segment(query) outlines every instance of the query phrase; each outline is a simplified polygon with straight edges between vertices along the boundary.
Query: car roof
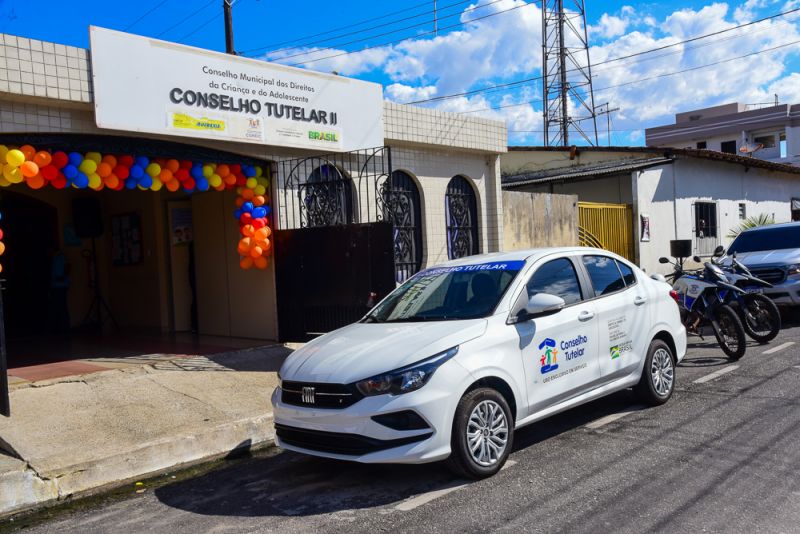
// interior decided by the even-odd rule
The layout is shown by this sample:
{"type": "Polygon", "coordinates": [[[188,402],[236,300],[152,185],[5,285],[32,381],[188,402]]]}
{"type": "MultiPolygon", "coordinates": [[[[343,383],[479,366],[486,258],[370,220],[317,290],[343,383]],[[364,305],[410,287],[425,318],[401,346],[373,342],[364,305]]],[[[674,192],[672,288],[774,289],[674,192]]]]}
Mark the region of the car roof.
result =
{"type": "Polygon", "coordinates": [[[545,247],[541,248],[528,249],[505,252],[497,252],[474,255],[448,261],[437,265],[451,267],[451,266],[472,265],[479,263],[491,262],[520,261],[535,260],[546,255],[555,254],[599,253],[611,255],[617,257],[614,253],[600,249],[588,247],[545,247]]]}
{"type": "Polygon", "coordinates": [[[755,227],[742,231],[742,233],[752,232],[757,231],[764,231],[773,229],[777,229],[789,227],[800,227],[800,221],[795,221],[793,222],[789,222],[772,224],[764,226],[755,227]]]}

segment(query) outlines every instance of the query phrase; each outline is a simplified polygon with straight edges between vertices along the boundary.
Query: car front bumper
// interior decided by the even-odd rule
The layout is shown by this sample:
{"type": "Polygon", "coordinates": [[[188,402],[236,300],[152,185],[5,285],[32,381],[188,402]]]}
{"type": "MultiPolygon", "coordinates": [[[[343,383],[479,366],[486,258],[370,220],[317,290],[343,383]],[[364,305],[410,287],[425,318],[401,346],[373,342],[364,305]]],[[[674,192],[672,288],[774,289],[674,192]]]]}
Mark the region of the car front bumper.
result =
{"type": "Polygon", "coordinates": [[[794,275],[787,278],[783,283],[777,284],[770,288],[764,288],[763,294],[773,300],[777,305],[800,306],[800,277],[794,275]]]}
{"type": "Polygon", "coordinates": [[[424,463],[442,460],[450,455],[451,428],[456,407],[463,391],[470,383],[470,374],[460,365],[451,360],[437,370],[428,384],[416,391],[401,395],[381,395],[366,397],[345,409],[318,408],[299,406],[283,402],[281,388],[276,388],[272,396],[277,445],[286,449],[311,455],[367,463],[424,463]],[[428,428],[412,430],[396,430],[373,420],[373,416],[412,411],[424,421],[428,428]]]}

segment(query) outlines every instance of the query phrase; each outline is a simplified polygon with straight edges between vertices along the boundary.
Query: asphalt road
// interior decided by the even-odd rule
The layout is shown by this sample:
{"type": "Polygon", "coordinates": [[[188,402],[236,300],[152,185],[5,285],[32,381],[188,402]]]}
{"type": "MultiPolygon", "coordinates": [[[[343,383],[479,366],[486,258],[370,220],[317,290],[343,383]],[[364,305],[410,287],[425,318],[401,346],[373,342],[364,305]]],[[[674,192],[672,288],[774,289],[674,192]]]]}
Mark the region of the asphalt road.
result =
{"type": "Polygon", "coordinates": [[[96,532],[320,532],[526,532],[799,532],[800,526],[800,328],[796,322],[768,345],[751,345],[742,361],[730,363],[710,341],[693,343],[677,374],[678,386],[671,401],[660,408],[641,408],[627,391],[572,410],[519,431],[508,465],[495,477],[477,483],[456,479],[439,465],[407,466],[368,466],[311,458],[288,452],[270,452],[196,476],[106,502],[78,507],[24,529],[31,533],[96,532]]]}

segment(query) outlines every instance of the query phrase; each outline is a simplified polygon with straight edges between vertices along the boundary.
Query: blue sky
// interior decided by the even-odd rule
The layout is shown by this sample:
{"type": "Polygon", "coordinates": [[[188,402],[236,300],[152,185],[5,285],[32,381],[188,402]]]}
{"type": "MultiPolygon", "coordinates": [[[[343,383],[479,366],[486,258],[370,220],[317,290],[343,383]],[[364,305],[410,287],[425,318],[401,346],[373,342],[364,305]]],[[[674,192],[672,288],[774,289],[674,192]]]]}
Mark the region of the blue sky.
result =
{"type": "MultiPolygon", "coordinates": [[[[524,0],[438,0],[441,32],[433,36],[432,1],[410,0],[387,2],[307,0],[303,2],[270,2],[266,0],[237,0],[234,6],[235,46],[253,56],[383,83],[387,99],[405,103],[538,76],[541,62],[540,10],[524,0]],[[296,48],[281,50],[287,40],[296,48]],[[302,39],[323,32],[330,32],[312,39],[302,39]]],[[[643,144],[643,128],[671,122],[676,112],[734,101],[753,103],[771,100],[776,92],[782,102],[800,103],[799,45],[800,19],[798,13],[708,39],[596,68],[594,82],[597,103],[609,102],[620,110],[613,115],[613,144],[643,144]],[[670,73],[697,67],[704,67],[678,75],[670,73]]],[[[84,47],[88,47],[88,25],[92,24],[220,51],[225,48],[221,0],[144,0],[137,2],[32,2],[28,0],[0,0],[0,32],[84,47]]],[[[800,6],[800,0],[747,0],[740,2],[718,2],[697,0],[666,3],[587,2],[587,12],[593,64],[720,30],[800,6]]],[[[456,112],[467,112],[508,121],[511,144],[541,144],[541,82],[535,81],[507,89],[424,104],[456,112]]],[[[600,143],[607,143],[604,120],[600,143]]]]}

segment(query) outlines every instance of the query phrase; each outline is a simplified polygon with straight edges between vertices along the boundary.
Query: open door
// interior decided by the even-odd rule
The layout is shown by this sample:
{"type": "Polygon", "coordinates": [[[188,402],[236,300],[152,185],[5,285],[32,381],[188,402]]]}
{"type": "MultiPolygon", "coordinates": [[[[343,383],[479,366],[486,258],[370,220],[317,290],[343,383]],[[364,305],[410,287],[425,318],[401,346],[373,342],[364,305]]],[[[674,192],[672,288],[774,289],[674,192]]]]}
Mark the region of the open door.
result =
{"type": "Polygon", "coordinates": [[[8,382],[5,335],[5,326],[3,312],[2,291],[0,288],[0,415],[10,417],[10,404],[8,382]]]}

